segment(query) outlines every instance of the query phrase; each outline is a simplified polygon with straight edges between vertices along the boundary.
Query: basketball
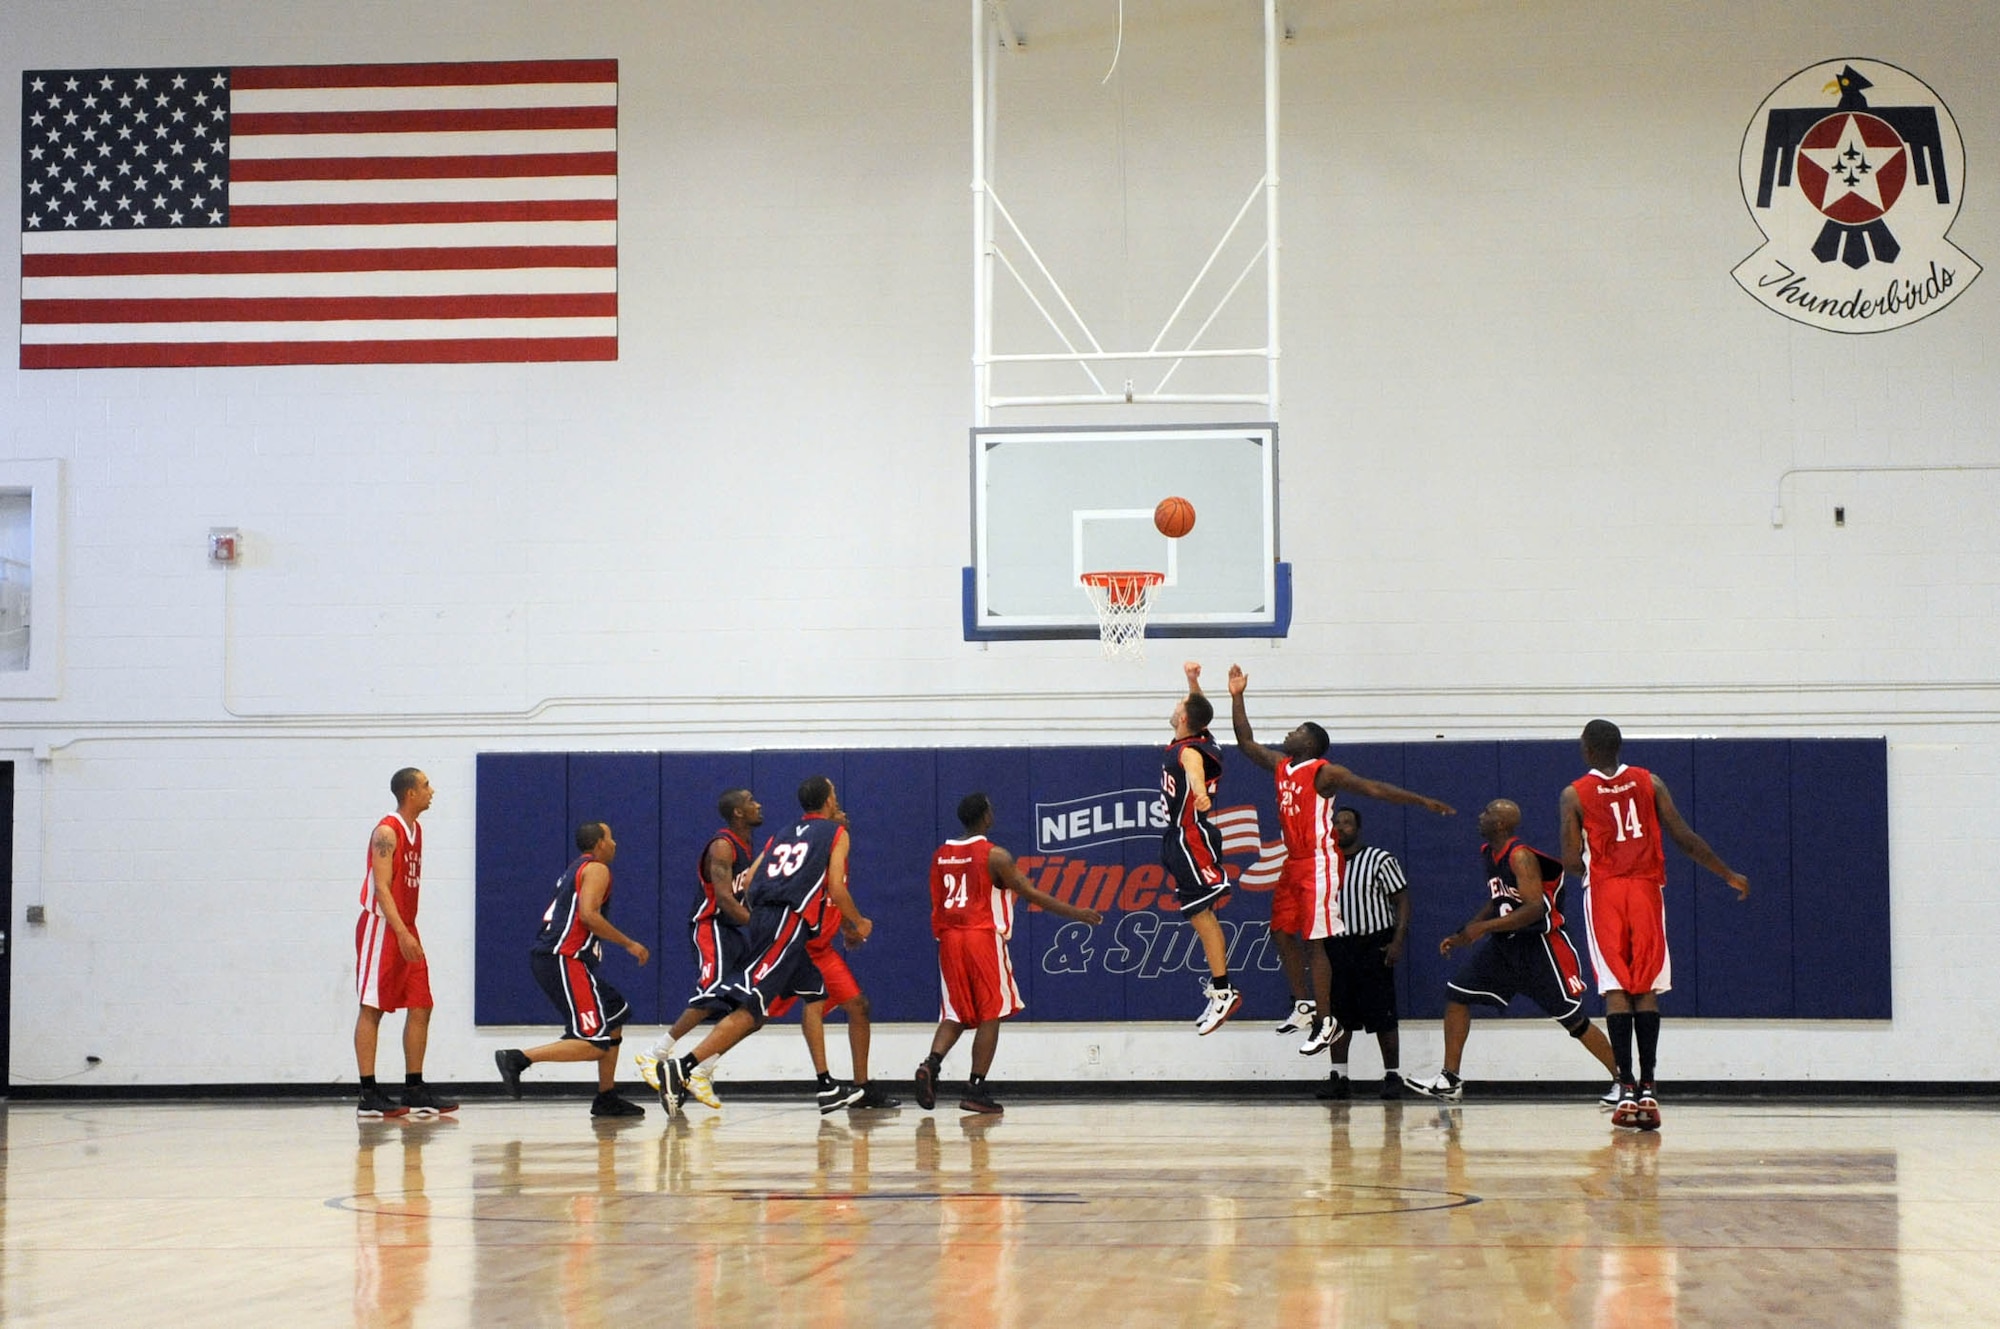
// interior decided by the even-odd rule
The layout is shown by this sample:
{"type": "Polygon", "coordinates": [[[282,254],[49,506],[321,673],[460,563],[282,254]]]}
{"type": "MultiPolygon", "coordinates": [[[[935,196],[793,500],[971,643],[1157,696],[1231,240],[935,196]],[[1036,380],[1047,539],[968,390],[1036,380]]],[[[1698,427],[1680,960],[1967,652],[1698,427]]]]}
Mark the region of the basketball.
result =
{"type": "Polygon", "coordinates": [[[1175,496],[1162,499],[1155,508],[1154,519],[1156,527],[1160,533],[1169,538],[1176,539],[1183,537],[1193,528],[1196,518],[1195,510],[1192,504],[1184,498],[1175,496]]]}

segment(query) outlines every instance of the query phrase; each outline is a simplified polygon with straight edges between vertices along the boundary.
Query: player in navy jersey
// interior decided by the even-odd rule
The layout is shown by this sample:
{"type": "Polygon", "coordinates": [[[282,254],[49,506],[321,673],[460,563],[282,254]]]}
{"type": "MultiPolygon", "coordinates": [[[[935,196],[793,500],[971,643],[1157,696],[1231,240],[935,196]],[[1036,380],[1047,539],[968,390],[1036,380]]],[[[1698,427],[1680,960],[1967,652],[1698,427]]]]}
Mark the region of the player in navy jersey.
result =
{"type": "Polygon", "coordinates": [[[513,1097],[521,1097],[520,1075],[532,1064],[550,1061],[597,1061],[597,1094],[591,1109],[592,1117],[637,1117],[644,1109],[618,1096],[614,1087],[617,1054],[630,1008],[624,996],[597,975],[604,941],[622,947],[643,967],[651,956],[647,947],[622,933],[608,919],[616,844],[608,823],[590,820],[579,827],[574,840],[581,854],[560,877],[529,955],[536,980],[565,1019],[565,1034],[556,1041],[528,1049],[501,1049],[494,1054],[503,1081],[513,1097]]]}
{"type": "Polygon", "coordinates": [[[791,998],[811,1002],[825,997],[825,984],[807,952],[807,942],[833,923],[832,909],[839,909],[839,928],[850,945],[860,945],[873,930],[872,920],[863,915],[847,888],[849,833],[836,818],[840,808],[832,779],[815,775],[802,783],[797,794],[803,817],[769,839],[751,876],[747,901],[751,915],[743,962],[702,999],[703,1003],[728,1013],[693,1052],[667,1058],[662,1064],[662,1103],[676,1111],[698,1066],[718,1057],[784,1010],[791,998]]]}
{"type": "MultiPolygon", "coordinates": [[[[749,837],[763,824],[762,808],[749,789],[735,788],[723,792],[716,806],[725,824],[711,836],[698,859],[697,886],[690,918],[690,931],[697,962],[696,989],[685,1010],[648,1051],[634,1055],[643,1079],[657,1093],[661,1087],[659,1067],[677,1042],[706,1020],[722,1013],[703,1001],[714,986],[740,965],[750,913],[742,899],[753,860],[749,837]]],[[[689,1076],[688,1094],[713,1109],[722,1106],[705,1067],[689,1076]]]]}
{"type": "Polygon", "coordinates": [[[1514,834],[1520,822],[1520,807],[1509,799],[1493,799],[1478,819],[1489,899],[1463,929],[1441,940],[1440,955],[1472,947],[1470,957],[1448,983],[1444,1026],[1445,1050],[1443,1071],[1428,1082],[1405,1078],[1407,1086],[1422,1095],[1453,1103],[1462,1098],[1461,1059],[1470,1028],[1470,1004],[1506,1007],[1513,996],[1526,995],[1595,1056],[1608,1073],[1616,1066],[1608,1040],[1581,1009],[1585,985],[1575,951],[1563,931],[1559,908],[1564,869],[1561,860],[1526,845],[1514,834]]]}
{"type": "Polygon", "coordinates": [[[1162,800],[1166,826],[1162,839],[1162,862],[1174,882],[1180,911],[1201,941],[1210,976],[1202,991],[1207,1004],[1195,1023],[1198,1034],[1206,1035],[1219,1028],[1241,1006],[1242,998],[1228,974],[1227,943],[1213,911],[1227,898],[1230,887],[1221,862],[1221,835],[1207,816],[1221,772],[1221,753],[1209,730],[1214,708],[1200,688],[1200,664],[1191,660],[1183,665],[1188,691],[1170,715],[1174,735],[1163,757],[1162,800]]]}
{"type": "Polygon", "coordinates": [[[1334,938],[1354,934],[1339,908],[1345,857],[1333,827],[1335,794],[1345,792],[1421,808],[1439,815],[1455,815],[1455,808],[1439,800],[1360,775],[1326,760],[1330,740],[1323,726],[1307,720],[1288,733],[1277,751],[1257,743],[1246,710],[1247,674],[1232,664],[1228,677],[1233,727],[1240,753],[1276,778],[1279,819],[1287,850],[1284,874],[1273,893],[1271,931],[1295,1001],[1292,1016],[1275,1031],[1291,1034],[1311,1022],[1311,1034],[1299,1051],[1310,1056],[1326,1049],[1342,1032],[1331,1020],[1332,971],[1328,957],[1334,938]],[[1307,940],[1321,941],[1308,954],[1307,940]]]}

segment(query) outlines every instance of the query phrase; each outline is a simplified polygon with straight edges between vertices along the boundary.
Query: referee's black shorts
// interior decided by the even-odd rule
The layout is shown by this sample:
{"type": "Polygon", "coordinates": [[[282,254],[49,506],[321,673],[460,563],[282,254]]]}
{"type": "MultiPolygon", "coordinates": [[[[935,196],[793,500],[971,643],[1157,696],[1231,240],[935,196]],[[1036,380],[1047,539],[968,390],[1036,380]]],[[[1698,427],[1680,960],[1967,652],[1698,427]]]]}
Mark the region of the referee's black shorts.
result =
{"type": "Polygon", "coordinates": [[[1373,1033],[1397,1027],[1398,1017],[1394,968],[1386,964],[1386,949],[1394,935],[1393,928],[1369,934],[1330,936],[1321,941],[1332,972],[1331,1013],[1343,1029],[1373,1033]]]}

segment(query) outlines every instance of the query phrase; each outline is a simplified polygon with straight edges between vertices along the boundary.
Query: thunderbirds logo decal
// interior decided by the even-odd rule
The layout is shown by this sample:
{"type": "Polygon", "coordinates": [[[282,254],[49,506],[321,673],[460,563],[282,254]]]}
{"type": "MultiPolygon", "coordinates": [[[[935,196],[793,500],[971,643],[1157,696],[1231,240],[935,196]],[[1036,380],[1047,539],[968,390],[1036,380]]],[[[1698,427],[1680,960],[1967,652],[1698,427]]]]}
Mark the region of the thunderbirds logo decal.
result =
{"type": "Polygon", "coordinates": [[[1816,64],[1784,81],[1760,106],[1745,135],[1740,166],[1745,200],[1768,241],[1734,270],[1734,278],[1754,298],[1787,318],[1841,334],[1876,332],[1902,327],[1935,313],[1964,292],[1982,268],[1946,239],[1964,189],[1964,150],[1955,122],[1938,96],[1916,76],[1880,61],[1849,59],[1816,64]]]}

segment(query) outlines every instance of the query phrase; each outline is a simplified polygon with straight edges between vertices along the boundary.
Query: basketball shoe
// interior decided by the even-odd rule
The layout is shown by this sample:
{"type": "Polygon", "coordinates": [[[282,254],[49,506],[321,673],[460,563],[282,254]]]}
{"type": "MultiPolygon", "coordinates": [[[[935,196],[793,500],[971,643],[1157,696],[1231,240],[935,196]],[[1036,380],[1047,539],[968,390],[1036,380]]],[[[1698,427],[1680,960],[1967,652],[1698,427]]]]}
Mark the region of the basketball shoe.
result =
{"type": "Polygon", "coordinates": [[[687,1075],[685,1083],[687,1094],[696,1101],[711,1109],[719,1110],[722,1106],[722,1102],[714,1089],[711,1078],[707,1072],[698,1067],[687,1075]]]}
{"type": "Polygon", "coordinates": [[[1351,1097],[1351,1084],[1348,1076],[1330,1072],[1328,1078],[1318,1086],[1315,1092],[1315,1098],[1325,1101],[1345,1101],[1351,1097]]]}
{"type": "Polygon", "coordinates": [[[1620,1101],[1612,1113],[1612,1125],[1617,1128],[1635,1130],[1640,1128],[1640,1116],[1636,1087],[1630,1084],[1620,1084],[1620,1101]]]}
{"type": "Polygon", "coordinates": [[[649,1088],[657,1093],[660,1088],[660,1057],[650,1052],[637,1052],[634,1057],[636,1066],[643,1080],[649,1088]]]}
{"type": "Polygon", "coordinates": [[[1618,1079],[1614,1078],[1606,1092],[1597,1100],[1600,1111],[1612,1112],[1616,1110],[1623,1096],[1623,1085],[1618,1079]]]}
{"type": "Polygon", "coordinates": [[[859,1105],[867,1092],[867,1087],[841,1083],[837,1081],[817,1091],[816,1097],[820,1114],[826,1115],[841,1109],[859,1105]]]}
{"type": "Polygon", "coordinates": [[[521,1074],[532,1064],[520,1049],[502,1049],[495,1052],[495,1059],[499,1072],[510,1098],[518,1100],[523,1096],[521,1074]]]}
{"type": "Polygon", "coordinates": [[[1195,1023],[1198,1035],[1207,1035],[1219,1028],[1240,1008],[1243,1000],[1241,992],[1232,986],[1218,988],[1210,981],[1204,984],[1203,992],[1207,1002],[1206,1007],[1195,1023]]]}
{"type": "Polygon", "coordinates": [[[873,1082],[861,1087],[862,1091],[861,1097],[848,1106],[857,1109],[893,1109],[901,1107],[901,1100],[889,1094],[873,1082]]]}
{"type": "Polygon", "coordinates": [[[407,1085],[402,1095],[401,1104],[413,1118],[430,1118],[458,1110],[458,1103],[442,1099],[426,1084],[407,1085]]]}
{"type": "Polygon", "coordinates": [[[915,1096],[919,1107],[926,1111],[933,1110],[936,1105],[936,1092],[935,1073],[928,1062],[920,1063],[915,1073],[915,1096]]]}
{"type": "Polygon", "coordinates": [[[392,1098],[378,1086],[367,1086],[362,1089],[357,1106],[357,1118],[367,1120],[378,1120],[405,1116],[410,1110],[392,1098]]]}
{"type": "Polygon", "coordinates": [[[1661,1120],[1660,1108],[1654,1087],[1650,1084],[1641,1083],[1638,1087],[1638,1095],[1636,1101],[1636,1119],[1635,1124],[1640,1131],[1656,1131],[1660,1128],[1661,1120]]]}
{"type": "Polygon", "coordinates": [[[1300,999],[1295,1001],[1293,1007],[1287,1018],[1275,1028],[1275,1032],[1280,1035],[1295,1033],[1307,1028],[1316,1022],[1316,1007],[1313,1001],[1300,999]]]}
{"type": "Polygon", "coordinates": [[[623,1098],[613,1090],[599,1091],[593,1100],[589,1115],[595,1118],[629,1118],[644,1117],[644,1108],[623,1098]]]}
{"type": "Polygon", "coordinates": [[[1326,1050],[1340,1035],[1341,1029],[1337,1021],[1331,1018],[1322,1021],[1315,1018],[1309,1035],[1298,1049],[1299,1054],[1305,1056],[1314,1056],[1326,1050]]]}
{"type": "Polygon", "coordinates": [[[1463,1094],[1463,1082],[1458,1076],[1446,1071],[1442,1071],[1430,1081],[1420,1081],[1403,1076],[1403,1083],[1408,1089],[1421,1095],[1442,1102],[1455,1104],[1461,1101],[1463,1094]]]}
{"type": "Polygon", "coordinates": [[[1000,1114],[1004,1112],[1003,1106],[997,1102],[989,1088],[983,1084],[976,1086],[968,1085],[959,1105],[962,1111],[985,1114],[1000,1114]]]}

